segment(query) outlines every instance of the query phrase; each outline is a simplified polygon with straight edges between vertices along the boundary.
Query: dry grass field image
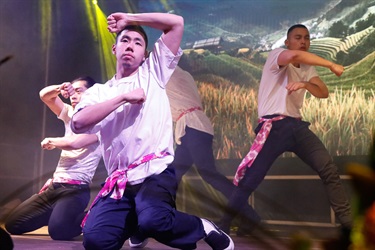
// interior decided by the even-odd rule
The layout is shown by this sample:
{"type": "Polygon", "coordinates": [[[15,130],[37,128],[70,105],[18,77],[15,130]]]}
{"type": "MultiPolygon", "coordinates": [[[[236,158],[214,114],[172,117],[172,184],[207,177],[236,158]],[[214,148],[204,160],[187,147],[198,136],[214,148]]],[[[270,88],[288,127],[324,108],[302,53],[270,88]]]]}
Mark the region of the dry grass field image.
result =
{"type": "MultiPolygon", "coordinates": [[[[181,61],[188,66],[196,79],[205,109],[206,113],[210,117],[215,129],[215,151],[217,159],[233,159],[242,158],[248,151],[255,136],[253,130],[257,123],[257,88],[260,80],[262,65],[253,62],[254,55],[265,58],[267,56],[267,52],[244,56],[231,56],[226,53],[214,54],[207,50],[185,51],[186,60],[181,61]]],[[[375,127],[375,53],[374,51],[358,61],[346,66],[344,74],[340,77],[335,76],[325,68],[317,68],[321,78],[327,85],[330,91],[330,96],[326,99],[318,99],[307,94],[303,110],[303,119],[311,123],[310,127],[324,143],[333,156],[352,155],[367,155],[375,127]]],[[[336,60],[337,54],[361,46],[366,39],[373,40],[375,28],[371,27],[345,39],[325,38],[312,40],[310,51],[332,60],[336,60]]]]}

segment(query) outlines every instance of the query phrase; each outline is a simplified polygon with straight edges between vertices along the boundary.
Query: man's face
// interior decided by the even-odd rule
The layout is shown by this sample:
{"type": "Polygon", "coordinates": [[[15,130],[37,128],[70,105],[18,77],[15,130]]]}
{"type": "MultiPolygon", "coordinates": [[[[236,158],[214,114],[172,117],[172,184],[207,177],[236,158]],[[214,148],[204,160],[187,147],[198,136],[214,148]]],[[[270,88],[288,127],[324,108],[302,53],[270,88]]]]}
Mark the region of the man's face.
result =
{"type": "Polygon", "coordinates": [[[289,34],[286,41],[285,42],[286,47],[289,49],[293,50],[297,50],[308,51],[308,50],[310,46],[310,35],[308,30],[304,28],[294,28],[289,34]]]}
{"type": "Polygon", "coordinates": [[[74,88],[75,92],[71,97],[70,95],[70,101],[73,108],[80,102],[82,95],[87,89],[86,85],[85,87],[86,81],[77,81],[72,84],[73,88],[74,88]]]}
{"type": "Polygon", "coordinates": [[[116,55],[117,61],[119,63],[124,67],[129,68],[137,68],[141,65],[145,58],[146,45],[144,39],[141,34],[135,31],[128,30],[124,30],[117,39],[117,42],[112,48],[113,53],[116,55]]]}

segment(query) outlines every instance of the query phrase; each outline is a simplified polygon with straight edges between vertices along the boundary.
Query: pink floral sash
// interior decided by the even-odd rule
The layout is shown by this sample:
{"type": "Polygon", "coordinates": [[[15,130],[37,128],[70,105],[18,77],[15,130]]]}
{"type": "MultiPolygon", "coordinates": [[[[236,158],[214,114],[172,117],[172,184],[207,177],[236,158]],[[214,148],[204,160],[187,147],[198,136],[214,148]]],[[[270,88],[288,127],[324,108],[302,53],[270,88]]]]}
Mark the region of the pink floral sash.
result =
{"type": "Polygon", "coordinates": [[[233,181],[234,185],[238,186],[238,184],[240,181],[244,176],[247,168],[250,168],[252,164],[261,150],[271,130],[272,126],[272,122],[284,119],[286,117],[281,115],[269,119],[265,118],[259,118],[258,123],[264,122],[253,143],[248,153],[242,161],[238,167],[235,175],[233,181]]]}
{"type": "Polygon", "coordinates": [[[180,114],[176,121],[177,121],[186,114],[189,113],[190,113],[196,110],[202,110],[202,108],[198,106],[194,107],[193,107],[186,110],[183,110],[180,114]]]}
{"type": "Polygon", "coordinates": [[[113,189],[113,192],[110,197],[114,199],[121,199],[124,193],[128,179],[127,176],[127,171],[136,167],[142,164],[150,161],[154,159],[161,158],[171,154],[167,152],[161,152],[159,153],[152,153],[145,156],[129,165],[126,169],[122,170],[118,169],[111,174],[111,175],[107,177],[104,185],[97,195],[92,203],[88,212],[81,223],[81,227],[83,227],[89,214],[91,209],[97,201],[98,199],[107,196],[113,189]]]}

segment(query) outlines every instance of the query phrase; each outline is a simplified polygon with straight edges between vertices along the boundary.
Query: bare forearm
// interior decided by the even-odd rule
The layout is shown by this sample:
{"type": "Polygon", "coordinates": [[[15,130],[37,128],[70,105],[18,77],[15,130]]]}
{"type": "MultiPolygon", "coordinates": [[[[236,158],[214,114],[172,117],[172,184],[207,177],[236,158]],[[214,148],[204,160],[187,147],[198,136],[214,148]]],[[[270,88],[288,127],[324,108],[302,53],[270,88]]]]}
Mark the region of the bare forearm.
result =
{"type": "Polygon", "coordinates": [[[308,82],[306,85],[306,90],[308,91],[314,96],[318,98],[327,98],[329,94],[328,88],[327,88],[325,84],[321,85],[318,85],[312,82],[308,82]]]}
{"type": "Polygon", "coordinates": [[[59,95],[61,92],[61,85],[51,85],[42,89],[39,93],[41,99],[51,110],[54,113],[58,116],[61,112],[64,106],[64,102],[60,99],[59,95]]]}
{"type": "Polygon", "coordinates": [[[89,130],[93,127],[100,122],[112,112],[122,105],[128,102],[132,104],[142,104],[146,99],[145,93],[142,88],[138,88],[130,92],[121,94],[117,96],[112,99],[100,103],[85,107],[73,116],[71,122],[71,127],[74,133],[83,133],[89,130]]]}
{"type": "Polygon", "coordinates": [[[126,102],[121,95],[110,100],[100,103],[85,107],[74,115],[73,116],[71,122],[71,128],[74,133],[83,133],[89,130],[115,110],[121,105],[125,104],[126,102]]]}
{"type": "Polygon", "coordinates": [[[320,66],[328,68],[337,76],[341,76],[344,71],[344,67],[341,65],[332,62],[314,54],[308,52],[296,50],[283,50],[285,51],[281,52],[277,60],[279,66],[284,66],[288,64],[305,64],[315,66],[320,66]]]}
{"type": "Polygon", "coordinates": [[[315,55],[315,54],[303,51],[297,51],[296,55],[293,58],[292,63],[299,63],[316,66],[320,66],[328,68],[330,68],[334,63],[319,56],[315,55]]]}
{"type": "Polygon", "coordinates": [[[128,21],[138,25],[147,26],[160,30],[167,31],[175,27],[176,26],[183,26],[183,18],[180,16],[172,14],[162,13],[141,13],[139,14],[127,14],[128,16],[128,21]]]}
{"type": "Polygon", "coordinates": [[[318,98],[327,98],[329,94],[328,88],[327,87],[322,80],[318,77],[314,77],[309,81],[291,82],[287,84],[286,89],[288,90],[289,94],[300,89],[305,89],[309,92],[314,96],[318,98]]]}
{"type": "Polygon", "coordinates": [[[51,85],[42,89],[39,93],[39,95],[41,99],[43,102],[47,102],[52,99],[57,98],[60,93],[60,85],[51,85]]]}
{"type": "Polygon", "coordinates": [[[172,14],[162,13],[144,13],[136,14],[122,13],[116,12],[107,17],[108,27],[109,32],[119,32],[128,25],[137,25],[146,26],[163,31],[162,37],[163,41],[168,48],[175,54],[177,54],[182,39],[184,28],[184,19],[180,16],[172,14]]]}
{"type": "Polygon", "coordinates": [[[304,64],[316,66],[320,66],[329,68],[333,63],[323,58],[311,53],[303,51],[295,50],[285,50],[279,55],[278,62],[279,65],[296,64],[304,64]]]}
{"type": "Polygon", "coordinates": [[[62,137],[54,137],[52,138],[46,138],[42,141],[41,145],[43,149],[44,149],[53,150],[51,149],[57,148],[65,150],[71,150],[76,149],[72,143],[68,138],[62,137]]]}
{"type": "Polygon", "coordinates": [[[42,148],[45,149],[51,150],[52,149],[57,148],[65,150],[70,150],[79,149],[90,145],[98,141],[97,135],[93,134],[81,134],[79,135],[75,135],[64,137],[59,137],[45,138],[41,143],[42,148]]]}

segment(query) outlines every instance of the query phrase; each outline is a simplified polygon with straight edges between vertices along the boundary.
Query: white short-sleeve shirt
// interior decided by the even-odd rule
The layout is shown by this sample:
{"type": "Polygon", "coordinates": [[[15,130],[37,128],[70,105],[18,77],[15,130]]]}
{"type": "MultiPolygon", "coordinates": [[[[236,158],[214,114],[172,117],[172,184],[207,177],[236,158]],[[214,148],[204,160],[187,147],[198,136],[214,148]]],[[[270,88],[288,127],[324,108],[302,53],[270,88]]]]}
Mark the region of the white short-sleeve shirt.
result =
{"type": "Polygon", "coordinates": [[[264,66],[258,94],[258,113],[259,117],[276,114],[284,115],[299,118],[301,117],[301,110],[306,91],[305,89],[301,89],[288,94],[286,87],[289,82],[308,81],[312,78],[318,75],[314,66],[304,64],[300,64],[299,69],[291,64],[281,67],[278,65],[277,60],[281,52],[286,49],[279,48],[270,52],[266,62],[264,66]]]}
{"type": "Polygon", "coordinates": [[[140,165],[133,169],[127,171],[128,183],[133,184],[141,183],[148,176],[161,173],[173,160],[174,151],[173,148],[173,130],[171,114],[169,102],[165,88],[169,79],[177,65],[182,53],[181,48],[176,56],[173,54],[163,42],[161,38],[159,38],[149,56],[139,68],[136,74],[117,80],[114,77],[103,85],[97,84],[86,91],[82,97],[81,102],[77,105],[76,110],[92,104],[99,103],[114,98],[120,93],[127,93],[137,88],[143,88],[146,96],[146,101],[142,104],[133,104],[127,103],[119,107],[99,123],[95,126],[93,130],[99,130],[100,139],[100,146],[102,151],[103,159],[109,175],[118,169],[125,170],[131,164],[150,154],[163,152],[167,152],[171,155],[161,158],[155,159],[140,165]]]}
{"type": "Polygon", "coordinates": [[[192,76],[186,71],[178,67],[177,67],[167,85],[167,92],[170,102],[173,121],[175,122],[175,141],[177,144],[181,144],[181,139],[185,134],[185,126],[213,135],[214,133],[211,122],[203,110],[202,103],[196,84],[192,76]],[[185,112],[192,108],[196,108],[200,108],[190,112],[185,112]]]}
{"type": "MultiPolygon", "coordinates": [[[[91,183],[97,167],[101,158],[101,153],[99,149],[99,143],[97,142],[83,148],[75,150],[62,150],[58,164],[55,171],[53,175],[54,178],[60,178],[67,179],[84,181],[88,183],[91,183]]],[[[70,127],[70,123],[73,112],[73,107],[67,104],[65,104],[58,118],[64,122],[65,130],[65,136],[70,136],[74,134],[70,127]]]]}

